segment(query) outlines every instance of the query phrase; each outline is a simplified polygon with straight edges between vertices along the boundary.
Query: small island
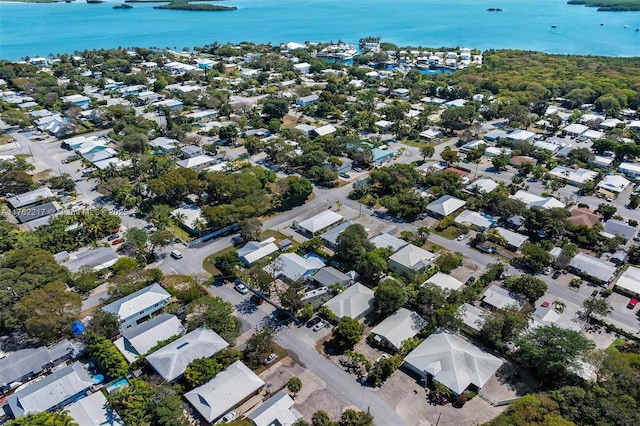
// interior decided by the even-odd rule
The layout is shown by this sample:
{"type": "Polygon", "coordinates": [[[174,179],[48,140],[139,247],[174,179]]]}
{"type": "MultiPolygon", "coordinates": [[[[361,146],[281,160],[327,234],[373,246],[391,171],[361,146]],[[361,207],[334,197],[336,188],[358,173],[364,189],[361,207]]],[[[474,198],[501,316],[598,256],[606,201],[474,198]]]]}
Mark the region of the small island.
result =
{"type": "Polygon", "coordinates": [[[583,5],[587,7],[597,7],[597,11],[617,11],[621,12],[626,11],[640,11],[640,0],[570,0],[566,3],[574,5],[583,5]]]}
{"type": "Polygon", "coordinates": [[[237,7],[231,6],[226,6],[206,4],[197,4],[191,3],[187,0],[174,0],[168,4],[159,6],[155,6],[154,9],[186,10],[193,11],[232,11],[237,10],[237,7]]]}
{"type": "Polygon", "coordinates": [[[114,9],[132,9],[133,7],[133,6],[126,4],[122,4],[118,5],[114,5],[113,8],[114,9]]]}

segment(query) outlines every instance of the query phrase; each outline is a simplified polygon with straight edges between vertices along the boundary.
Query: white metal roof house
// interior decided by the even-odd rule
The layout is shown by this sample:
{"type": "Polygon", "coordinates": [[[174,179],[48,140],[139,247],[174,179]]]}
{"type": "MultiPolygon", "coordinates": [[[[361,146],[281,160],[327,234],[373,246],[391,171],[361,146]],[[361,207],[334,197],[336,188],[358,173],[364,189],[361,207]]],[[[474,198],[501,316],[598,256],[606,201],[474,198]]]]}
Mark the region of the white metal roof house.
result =
{"type": "Polygon", "coordinates": [[[588,182],[594,179],[598,176],[597,172],[582,168],[576,170],[568,167],[561,166],[557,166],[549,172],[549,174],[558,178],[564,180],[573,185],[579,186],[583,186],[588,182]]]}
{"type": "Polygon", "coordinates": [[[426,378],[428,374],[435,380],[441,383],[458,395],[473,386],[477,390],[482,388],[493,376],[502,365],[503,361],[491,354],[482,350],[476,346],[456,335],[442,331],[431,335],[405,358],[405,365],[420,376],[426,378]]]}
{"type": "Polygon", "coordinates": [[[465,201],[449,195],[445,195],[427,205],[426,209],[428,213],[438,218],[442,218],[447,216],[453,213],[461,208],[465,205],[465,201]]]}
{"type": "Polygon", "coordinates": [[[573,123],[562,129],[563,133],[571,137],[576,137],[580,136],[590,129],[586,126],[582,124],[577,123],[573,123]]]}
{"type": "Polygon", "coordinates": [[[624,163],[621,163],[618,169],[619,172],[624,174],[630,177],[635,178],[640,177],[640,164],[636,163],[626,162],[622,162],[624,163]]]}
{"type": "Polygon", "coordinates": [[[201,170],[206,168],[212,165],[216,162],[216,159],[208,155],[204,154],[203,155],[199,155],[176,162],[177,165],[181,167],[188,168],[194,170],[201,170]]]}
{"type": "Polygon", "coordinates": [[[138,357],[144,355],[159,342],[170,338],[179,334],[183,334],[185,330],[180,321],[176,316],[169,314],[160,314],[154,318],[124,332],[122,336],[113,343],[116,347],[130,363],[134,362],[138,357]]]}
{"type": "Polygon", "coordinates": [[[172,381],[182,376],[189,363],[195,359],[212,356],[221,350],[229,346],[227,342],[215,332],[205,327],[201,327],[194,330],[165,346],[147,356],[147,360],[153,369],[167,381],[172,381]]]}
{"type": "Polygon", "coordinates": [[[498,183],[491,179],[483,178],[484,179],[479,179],[468,185],[465,189],[471,192],[476,190],[481,193],[488,193],[492,191],[498,187],[498,183]]]}
{"type": "Polygon", "coordinates": [[[329,124],[319,127],[316,128],[311,131],[309,135],[311,137],[326,136],[335,133],[337,130],[333,125],[329,124]]]}
{"type": "Polygon", "coordinates": [[[351,221],[346,221],[331,229],[321,234],[320,237],[323,241],[327,247],[334,249],[337,245],[337,241],[338,237],[345,229],[354,223],[351,221]]]}
{"type": "Polygon", "coordinates": [[[362,318],[373,311],[375,307],[374,295],[374,291],[359,283],[356,283],[325,303],[324,305],[331,309],[338,318],[349,317],[358,320],[362,318]]]}
{"type": "Polygon", "coordinates": [[[260,242],[254,241],[250,241],[238,250],[238,257],[244,262],[246,266],[250,266],[268,256],[278,251],[279,249],[275,242],[275,238],[271,237],[260,242]]]}
{"type": "Polygon", "coordinates": [[[605,261],[583,253],[578,253],[569,263],[570,268],[577,272],[590,277],[593,279],[602,283],[609,283],[616,273],[616,267],[613,263],[605,261]]]}
{"type": "Polygon", "coordinates": [[[464,303],[458,310],[459,315],[460,314],[462,321],[467,327],[476,332],[480,332],[485,321],[486,321],[486,317],[487,311],[484,310],[468,303],[464,303]]]}
{"type": "Polygon", "coordinates": [[[159,284],[155,283],[120,299],[103,307],[103,311],[112,313],[120,318],[120,329],[125,330],[143,322],[148,319],[150,315],[160,310],[171,301],[171,295],[165,290],[159,284]]]}
{"type": "Polygon", "coordinates": [[[413,277],[417,274],[432,266],[437,255],[414,245],[409,244],[404,247],[389,257],[389,267],[391,270],[408,277],[413,277]]]}
{"type": "Polygon", "coordinates": [[[519,129],[507,134],[505,138],[509,140],[514,142],[521,141],[532,141],[535,135],[535,133],[525,130],[524,130],[519,129]]]}
{"type": "Polygon", "coordinates": [[[91,387],[93,383],[89,375],[81,363],[76,362],[53,373],[41,380],[32,384],[25,388],[7,397],[7,401],[14,417],[18,417],[25,414],[42,412],[64,406],[91,387]]]}
{"type": "Polygon", "coordinates": [[[68,413],[78,425],[87,426],[125,426],[124,422],[115,411],[108,407],[106,398],[102,392],[96,392],[74,403],[67,408],[68,413]]]}
{"type": "Polygon", "coordinates": [[[203,419],[208,423],[212,423],[229,411],[249,398],[257,394],[263,387],[266,384],[241,361],[237,361],[232,364],[224,371],[219,373],[210,381],[184,394],[185,399],[195,408],[203,419]]]}
{"type": "Polygon", "coordinates": [[[326,210],[307,219],[302,221],[294,221],[294,226],[298,229],[313,236],[317,233],[343,220],[343,216],[331,210],[326,210]]]}
{"type": "Polygon", "coordinates": [[[347,287],[352,281],[352,277],[330,266],[326,266],[317,271],[313,276],[313,280],[319,284],[319,285],[328,287],[333,284],[339,284],[344,287],[347,287]]]}
{"type": "Polygon", "coordinates": [[[381,344],[390,348],[396,351],[400,349],[405,340],[414,336],[428,324],[420,315],[413,311],[401,307],[397,312],[387,318],[371,330],[375,340],[381,344]]]}
{"type": "Polygon", "coordinates": [[[615,285],[615,289],[620,292],[630,296],[636,298],[640,297],[640,268],[634,266],[630,266],[619,278],[615,285]]]}
{"type": "Polygon", "coordinates": [[[598,188],[618,194],[626,189],[631,183],[629,180],[620,175],[607,175],[597,184],[598,188]]]}
{"type": "Polygon", "coordinates": [[[246,417],[256,426],[292,426],[295,422],[303,417],[298,411],[293,408],[294,402],[290,395],[282,391],[280,391],[265,402],[246,417]]]}
{"type": "Polygon", "coordinates": [[[83,266],[87,266],[91,267],[95,270],[101,270],[109,267],[116,263],[119,257],[114,250],[108,247],[100,247],[95,249],[91,249],[74,255],[74,258],[64,263],[63,266],[66,266],[71,272],[78,272],[83,266]]]}
{"type": "Polygon", "coordinates": [[[508,249],[515,251],[519,249],[525,242],[529,240],[529,237],[509,230],[501,227],[494,228],[497,232],[506,242],[508,249]]]}
{"type": "Polygon", "coordinates": [[[283,253],[275,261],[265,267],[264,270],[270,274],[277,277],[283,277],[291,281],[295,281],[313,274],[318,270],[324,267],[326,264],[316,257],[311,256],[304,258],[294,253],[283,253]]]}
{"type": "Polygon", "coordinates": [[[494,222],[490,220],[478,212],[473,211],[469,210],[464,210],[454,219],[454,223],[458,225],[462,225],[471,227],[476,229],[480,231],[483,231],[492,227],[494,222]]]}
{"type": "Polygon", "coordinates": [[[481,303],[486,307],[493,310],[505,309],[510,306],[515,306],[516,308],[521,309],[523,305],[522,301],[517,298],[508,290],[491,284],[487,289],[481,299],[481,303]]]}
{"type": "Polygon", "coordinates": [[[402,239],[398,238],[386,233],[381,233],[380,235],[370,238],[370,242],[377,248],[390,248],[394,252],[395,252],[406,246],[408,243],[402,239]]]}
{"type": "Polygon", "coordinates": [[[53,197],[53,193],[51,191],[48,187],[43,187],[35,190],[24,193],[11,197],[6,200],[9,205],[14,209],[21,208],[47,200],[53,197]]]}
{"type": "Polygon", "coordinates": [[[524,203],[528,209],[534,206],[538,206],[546,209],[555,208],[564,208],[566,205],[553,197],[542,197],[527,191],[519,190],[513,195],[509,197],[512,199],[518,200],[524,203]]]}
{"type": "Polygon", "coordinates": [[[444,290],[448,290],[449,291],[453,290],[457,290],[463,286],[464,284],[455,278],[449,275],[439,272],[428,279],[423,285],[430,284],[438,287],[444,290]]]}

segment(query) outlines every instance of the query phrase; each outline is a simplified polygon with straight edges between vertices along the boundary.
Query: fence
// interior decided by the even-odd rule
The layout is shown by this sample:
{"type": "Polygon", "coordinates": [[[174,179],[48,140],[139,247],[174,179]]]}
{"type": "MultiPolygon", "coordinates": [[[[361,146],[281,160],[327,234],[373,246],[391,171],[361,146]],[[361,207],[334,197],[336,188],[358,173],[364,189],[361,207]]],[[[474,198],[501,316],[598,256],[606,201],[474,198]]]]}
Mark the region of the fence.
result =
{"type": "Polygon", "coordinates": [[[198,244],[228,233],[235,232],[239,230],[239,225],[236,223],[215,231],[200,237],[185,244],[189,248],[194,246],[198,244]]]}

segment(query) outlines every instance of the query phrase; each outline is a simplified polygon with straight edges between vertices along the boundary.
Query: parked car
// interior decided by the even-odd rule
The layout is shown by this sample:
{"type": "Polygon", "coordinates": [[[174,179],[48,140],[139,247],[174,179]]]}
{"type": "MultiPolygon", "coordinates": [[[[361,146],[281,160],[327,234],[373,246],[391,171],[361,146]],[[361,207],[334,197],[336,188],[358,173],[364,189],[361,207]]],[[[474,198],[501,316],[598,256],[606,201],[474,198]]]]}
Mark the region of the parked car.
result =
{"type": "Polygon", "coordinates": [[[343,173],[345,172],[341,173],[340,172],[340,177],[342,177],[348,179],[351,177],[348,173],[343,173]]]}
{"type": "Polygon", "coordinates": [[[241,294],[246,294],[250,291],[242,281],[236,281],[233,288],[241,294]]]}
{"type": "Polygon", "coordinates": [[[543,272],[545,275],[549,275],[553,272],[553,268],[551,267],[546,267],[543,272]]]}
{"type": "Polygon", "coordinates": [[[117,245],[122,243],[125,240],[121,239],[117,239],[113,240],[111,244],[113,245],[117,245]]]}
{"type": "Polygon", "coordinates": [[[316,316],[309,320],[306,325],[307,328],[311,328],[315,326],[319,323],[323,321],[322,320],[321,318],[316,316]]]}
{"type": "Polygon", "coordinates": [[[264,299],[263,299],[257,295],[255,295],[255,294],[251,296],[250,300],[254,303],[258,305],[260,305],[264,303],[264,299]]]}
{"type": "Polygon", "coordinates": [[[171,255],[172,258],[177,259],[181,259],[183,258],[183,254],[178,250],[173,250],[170,255],[171,255]]]}
{"type": "Polygon", "coordinates": [[[468,278],[466,282],[467,285],[474,283],[476,281],[476,277],[472,276],[468,278]]]}
{"type": "Polygon", "coordinates": [[[112,241],[121,237],[120,236],[119,234],[113,234],[111,235],[107,238],[107,241],[112,241]]]}
{"type": "Polygon", "coordinates": [[[326,327],[326,323],[324,321],[320,321],[313,327],[313,331],[316,332],[317,332],[326,327]]]}
{"type": "Polygon", "coordinates": [[[627,308],[632,309],[634,309],[637,304],[638,304],[638,300],[635,298],[631,298],[628,304],[627,303],[627,308]]]}
{"type": "Polygon", "coordinates": [[[547,308],[545,307],[549,307],[549,303],[548,301],[544,301],[541,305],[541,306],[547,308]]]}
{"type": "Polygon", "coordinates": [[[278,357],[278,355],[274,353],[271,353],[264,361],[264,365],[269,365],[275,361],[278,357]]]}
{"type": "Polygon", "coordinates": [[[553,274],[552,277],[553,279],[557,279],[561,274],[561,271],[560,270],[556,270],[553,274]]]}
{"type": "Polygon", "coordinates": [[[231,411],[224,415],[224,416],[214,423],[214,425],[218,425],[222,423],[229,423],[236,419],[237,415],[235,411],[231,411]]]}
{"type": "Polygon", "coordinates": [[[461,241],[465,240],[468,236],[468,234],[463,234],[459,235],[456,239],[456,241],[461,241]]]}

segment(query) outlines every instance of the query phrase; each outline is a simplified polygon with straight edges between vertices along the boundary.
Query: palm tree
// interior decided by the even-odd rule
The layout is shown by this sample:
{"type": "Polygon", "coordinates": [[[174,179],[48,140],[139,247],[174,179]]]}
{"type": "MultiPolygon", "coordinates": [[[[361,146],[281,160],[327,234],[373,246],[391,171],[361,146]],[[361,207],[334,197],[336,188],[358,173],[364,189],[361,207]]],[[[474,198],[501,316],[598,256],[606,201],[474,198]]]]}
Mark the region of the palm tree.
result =
{"type": "Polygon", "coordinates": [[[194,220],[193,224],[192,224],[194,229],[198,231],[198,237],[201,237],[201,233],[207,226],[206,222],[199,218],[198,218],[194,220]]]}
{"type": "Polygon", "coordinates": [[[562,314],[565,310],[566,309],[566,305],[564,302],[556,300],[552,303],[554,311],[559,314],[562,314]]]}

